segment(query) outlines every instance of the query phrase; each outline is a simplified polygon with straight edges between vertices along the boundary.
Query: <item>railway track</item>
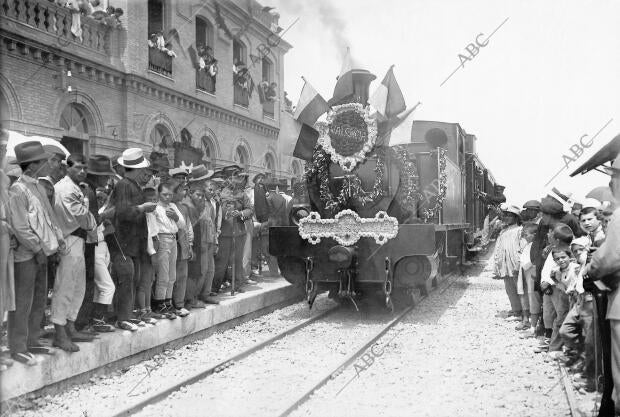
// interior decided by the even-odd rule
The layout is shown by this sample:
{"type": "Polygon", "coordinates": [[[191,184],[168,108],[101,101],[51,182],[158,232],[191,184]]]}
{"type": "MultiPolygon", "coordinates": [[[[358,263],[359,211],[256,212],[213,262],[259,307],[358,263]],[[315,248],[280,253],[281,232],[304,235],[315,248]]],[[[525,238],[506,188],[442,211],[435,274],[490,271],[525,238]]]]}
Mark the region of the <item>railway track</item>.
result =
{"type": "MultiPolygon", "coordinates": [[[[326,319],[337,311],[343,310],[339,307],[334,307],[301,322],[247,349],[217,363],[205,369],[196,372],[179,381],[152,393],[133,404],[115,412],[110,416],[117,417],[134,415],[142,411],[145,407],[157,404],[176,393],[194,385],[240,361],[248,358],[254,354],[274,344],[278,341],[301,331],[311,325],[326,319]]],[[[343,371],[360,357],[366,351],[412,311],[416,305],[428,296],[422,296],[415,304],[404,309],[397,313],[395,317],[383,324],[364,339],[363,343],[353,348],[352,352],[348,354],[334,365],[330,365],[326,372],[322,372],[321,376],[306,386],[300,394],[294,395],[294,399],[281,409],[276,415],[283,416],[288,415],[302,404],[317,390],[343,371]]],[[[440,291],[444,290],[452,284],[454,280],[450,280],[451,274],[445,280],[440,291]]]]}

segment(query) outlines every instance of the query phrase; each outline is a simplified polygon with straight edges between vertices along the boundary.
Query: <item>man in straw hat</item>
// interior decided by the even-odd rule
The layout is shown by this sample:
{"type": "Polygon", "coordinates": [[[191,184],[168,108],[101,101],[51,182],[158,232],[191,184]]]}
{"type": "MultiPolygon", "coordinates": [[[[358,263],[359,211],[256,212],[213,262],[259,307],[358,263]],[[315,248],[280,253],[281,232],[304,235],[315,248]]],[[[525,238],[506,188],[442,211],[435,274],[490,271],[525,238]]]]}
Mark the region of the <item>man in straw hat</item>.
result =
{"type": "MultiPolygon", "coordinates": [[[[606,285],[612,289],[607,298],[607,309],[605,318],[609,321],[611,340],[611,369],[614,388],[612,396],[615,405],[616,415],[620,414],[620,250],[620,209],[616,209],[607,228],[606,240],[602,244],[593,254],[591,262],[587,265],[585,274],[588,280],[603,279],[606,285]]],[[[620,155],[615,158],[611,167],[606,167],[605,172],[612,177],[609,185],[616,201],[620,201],[620,155]]]]}
{"type": "Polygon", "coordinates": [[[494,253],[494,270],[496,279],[502,279],[504,283],[511,307],[511,311],[509,315],[515,319],[523,319],[523,310],[517,290],[517,284],[520,252],[522,248],[520,240],[521,228],[518,224],[521,222],[520,215],[521,211],[520,208],[514,205],[506,205],[502,207],[502,218],[505,225],[498,236],[494,253]]]}
{"type": "Polygon", "coordinates": [[[146,202],[141,189],[150,179],[149,162],[145,157],[142,148],[131,148],[124,151],[118,161],[119,165],[123,167],[125,172],[124,177],[117,183],[111,198],[111,204],[115,209],[113,224],[117,233],[113,233],[106,238],[110,252],[114,271],[117,277],[117,327],[126,330],[136,331],[138,327],[130,321],[134,319],[132,312],[134,304],[135,292],[134,280],[139,279],[141,262],[148,256],[146,251],[148,234],[145,213],[155,211],[156,203],[146,202]]]}
{"type": "Polygon", "coordinates": [[[45,152],[39,141],[28,141],[15,146],[16,159],[14,163],[19,165],[23,173],[9,190],[9,207],[8,214],[18,245],[14,252],[15,302],[15,310],[8,313],[8,334],[9,348],[13,359],[28,365],[36,365],[36,360],[32,353],[50,353],[49,349],[42,346],[39,341],[40,325],[44,315],[47,297],[47,257],[64,248],[61,232],[54,220],[53,209],[37,179],[41,170],[45,168],[50,155],[45,152]],[[29,221],[29,213],[34,213],[38,220],[35,225],[29,221]]]}

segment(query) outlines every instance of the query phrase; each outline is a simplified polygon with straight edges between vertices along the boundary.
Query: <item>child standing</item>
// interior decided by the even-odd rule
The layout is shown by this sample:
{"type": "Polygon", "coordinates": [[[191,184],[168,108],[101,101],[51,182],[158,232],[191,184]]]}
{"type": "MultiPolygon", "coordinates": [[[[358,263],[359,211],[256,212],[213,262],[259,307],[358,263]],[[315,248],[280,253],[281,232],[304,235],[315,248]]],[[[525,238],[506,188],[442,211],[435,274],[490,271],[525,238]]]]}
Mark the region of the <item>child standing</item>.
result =
{"type": "Polygon", "coordinates": [[[574,236],[571,228],[567,225],[563,223],[558,223],[548,232],[548,240],[549,244],[543,251],[543,256],[545,260],[541,273],[540,283],[541,291],[543,294],[543,319],[545,327],[545,338],[535,352],[550,351],[557,351],[562,349],[562,340],[559,334],[559,329],[568,311],[568,298],[561,295],[562,289],[556,290],[557,283],[552,277],[552,273],[559,268],[554,260],[552,251],[556,248],[560,246],[568,248],[574,236]],[[554,291],[559,293],[554,295],[554,291]]]}
{"type": "Polygon", "coordinates": [[[153,219],[157,229],[156,250],[156,264],[157,275],[155,283],[154,297],[153,301],[154,305],[154,311],[159,314],[163,314],[170,319],[176,318],[172,304],[172,295],[174,283],[176,279],[177,245],[177,241],[176,237],[180,227],[186,229],[185,219],[177,207],[172,201],[177,183],[173,182],[167,182],[158,185],[159,200],[156,208],[152,213],[153,219]]]}
{"type": "Polygon", "coordinates": [[[535,266],[531,262],[530,253],[532,245],[538,226],[536,223],[530,222],[522,226],[521,238],[525,245],[520,257],[519,274],[517,285],[517,291],[520,297],[523,310],[523,320],[521,324],[516,327],[516,330],[529,330],[528,335],[534,336],[542,309],[542,296],[534,287],[535,266]]]}

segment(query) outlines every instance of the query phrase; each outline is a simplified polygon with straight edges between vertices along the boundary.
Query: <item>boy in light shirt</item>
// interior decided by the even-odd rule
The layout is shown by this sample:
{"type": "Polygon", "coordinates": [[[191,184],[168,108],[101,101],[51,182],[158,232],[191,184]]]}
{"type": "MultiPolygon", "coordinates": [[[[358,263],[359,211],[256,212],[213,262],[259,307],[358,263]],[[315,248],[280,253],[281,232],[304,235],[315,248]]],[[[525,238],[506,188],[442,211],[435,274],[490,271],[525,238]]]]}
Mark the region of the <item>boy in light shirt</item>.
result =
{"type": "Polygon", "coordinates": [[[187,227],[183,216],[176,204],[172,202],[178,183],[171,181],[158,185],[159,200],[156,209],[150,214],[154,219],[154,223],[157,230],[157,238],[153,239],[156,251],[156,264],[157,276],[155,281],[154,298],[155,312],[164,315],[170,319],[176,318],[175,310],[172,304],[173,287],[176,280],[177,246],[177,234],[179,230],[187,227]]]}

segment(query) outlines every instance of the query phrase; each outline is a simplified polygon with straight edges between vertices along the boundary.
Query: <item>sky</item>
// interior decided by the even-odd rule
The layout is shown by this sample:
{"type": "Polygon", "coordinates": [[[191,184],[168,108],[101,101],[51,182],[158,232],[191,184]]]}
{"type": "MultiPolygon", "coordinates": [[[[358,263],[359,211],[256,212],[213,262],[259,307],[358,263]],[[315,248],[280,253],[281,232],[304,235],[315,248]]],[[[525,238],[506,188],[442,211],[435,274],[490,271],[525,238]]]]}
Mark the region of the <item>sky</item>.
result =
{"type": "Polygon", "coordinates": [[[295,104],[303,85],[302,75],[327,99],[331,97],[346,47],[350,47],[353,59],[378,77],[371,86],[371,94],[391,64],[409,107],[421,102],[415,113],[415,119],[458,123],[469,133],[477,136],[477,153],[499,183],[505,185],[508,202],[521,205],[530,199],[540,199],[552,185],[580,200],[592,188],[609,184],[609,176],[595,172],[573,178],[568,175],[620,132],[620,1],[603,0],[595,2],[570,0],[520,1],[383,0],[379,2],[366,0],[262,0],[263,4],[276,7],[283,29],[298,20],[282,37],[294,46],[285,56],[285,89],[295,104]],[[472,58],[466,47],[478,38],[481,44],[496,29],[486,45],[472,58]],[[570,148],[581,142],[592,145],[576,156],[570,148]],[[560,174],[546,187],[547,182],[560,170],[560,174]],[[470,58],[461,65],[460,54],[470,58]],[[442,82],[457,68],[456,72],[441,86],[442,82]]]}

